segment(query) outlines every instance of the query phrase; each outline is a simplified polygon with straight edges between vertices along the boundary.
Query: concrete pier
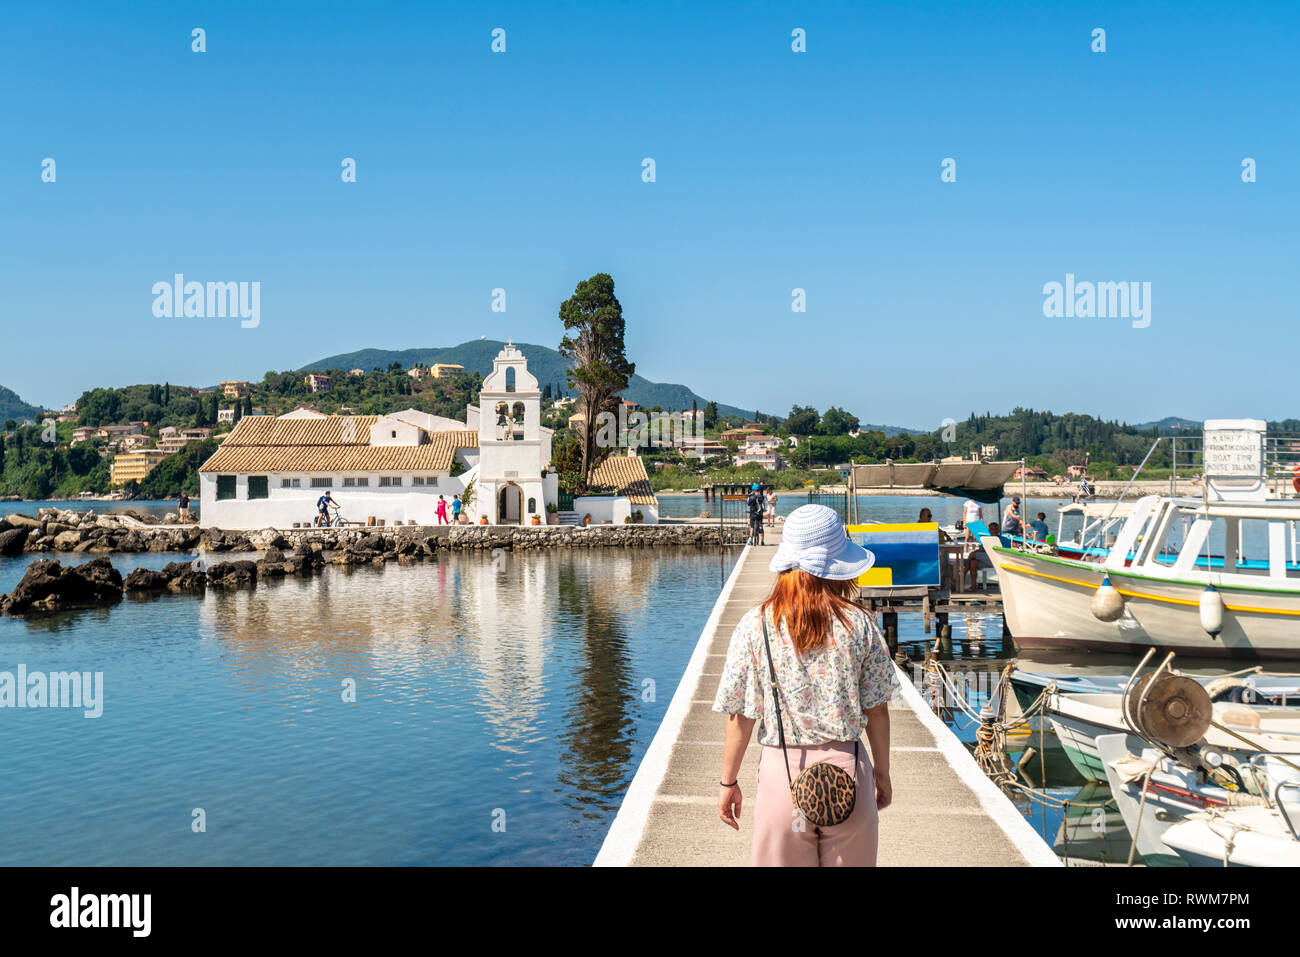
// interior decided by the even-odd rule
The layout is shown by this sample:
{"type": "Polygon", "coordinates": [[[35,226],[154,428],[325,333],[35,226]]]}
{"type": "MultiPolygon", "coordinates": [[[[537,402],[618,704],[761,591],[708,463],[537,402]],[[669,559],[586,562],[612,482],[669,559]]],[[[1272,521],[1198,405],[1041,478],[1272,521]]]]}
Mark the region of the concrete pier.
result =
{"type": "MultiPolygon", "coordinates": [[[[725,718],[711,710],[731,634],[741,617],[769,593],[774,576],[767,568],[780,534],[778,529],[767,530],[767,546],[747,546],[722,591],[658,731],[640,765],[594,864],[598,866],[640,865],[739,866],[749,865],[759,745],[752,739],[739,776],[745,800],[739,834],[720,823],[716,806],[725,718]]],[[[963,745],[930,710],[904,673],[898,672],[903,691],[890,703],[892,805],[880,814],[879,866],[1059,866],[1059,860],[1012,804],[979,769],[963,745]]]]}

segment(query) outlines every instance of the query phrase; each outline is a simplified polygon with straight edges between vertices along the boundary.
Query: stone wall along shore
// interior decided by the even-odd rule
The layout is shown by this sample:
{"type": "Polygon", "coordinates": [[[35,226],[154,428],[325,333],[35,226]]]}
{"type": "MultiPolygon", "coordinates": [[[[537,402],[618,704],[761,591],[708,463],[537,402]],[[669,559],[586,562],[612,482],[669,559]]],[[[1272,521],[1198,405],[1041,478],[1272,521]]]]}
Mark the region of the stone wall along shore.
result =
{"type": "MultiPolygon", "coordinates": [[[[193,546],[205,554],[203,561],[173,561],[161,570],[137,568],[124,578],[104,554],[67,567],[50,557],[33,561],[13,593],[0,596],[0,615],[26,615],[116,603],[126,596],[144,597],[165,592],[199,594],[208,589],[256,588],[259,582],[289,576],[309,576],[328,565],[383,565],[392,560],[405,565],[435,559],[439,551],[464,550],[672,546],[693,547],[743,543],[748,533],[744,527],[684,524],[680,525],[570,527],[566,526],[411,526],[386,528],[265,530],[250,532],[193,529],[193,546]]],[[[110,551],[119,533],[94,534],[102,526],[90,521],[74,526],[87,532],[70,548],[66,529],[54,529],[35,523],[18,526],[40,551],[45,541],[54,540],[53,551],[110,551]]],[[[158,525],[142,531],[131,526],[130,533],[159,546],[137,551],[172,551],[173,534],[183,531],[188,542],[190,530],[158,525]]]]}
{"type": "Polygon", "coordinates": [[[376,543],[380,551],[391,551],[395,542],[417,541],[430,554],[439,549],[450,549],[639,546],[674,546],[743,544],[748,531],[739,525],[722,527],[710,523],[690,524],[567,526],[497,526],[487,525],[397,526],[314,529],[270,529],[239,531],[201,528],[130,513],[99,514],[43,507],[35,516],[12,514],[0,519],[0,555],[59,552],[102,554],[141,552],[230,552],[293,548],[302,542],[325,550],[342,549],[364,540],[376,543]]]}

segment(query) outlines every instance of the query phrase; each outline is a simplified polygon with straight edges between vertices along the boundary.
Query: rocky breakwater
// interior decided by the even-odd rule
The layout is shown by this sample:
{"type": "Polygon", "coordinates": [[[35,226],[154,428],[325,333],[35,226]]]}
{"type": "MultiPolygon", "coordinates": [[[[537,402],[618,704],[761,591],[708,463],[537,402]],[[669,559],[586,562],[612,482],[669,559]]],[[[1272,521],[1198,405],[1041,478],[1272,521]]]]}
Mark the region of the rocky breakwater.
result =
{"type": "Polygon", "coordinates": [[[123,598],[123,578],[106,558],[98,558],[78,565],[66,567],[56,560],[45,559],[34,561],[13,593],[0,597],[0,614],[13,615],[52,611],[69,608],[90,607],[118,602],[123,598]]]}
{"type": "Polygon", "coordinates": [[[212,563],[205,571],[192,561],[173,561],[161,569],[136,568],[124,578],[105,556],[75,565],[65,566],[53,559],[40,559],[32,563],[13,592],[0,597],[0,614],[18,616],[113,604],[125,597],[144,598],[166,592],[200,595],[208,589],[253,588],[262,579],[309,574],[324,564],[321,553],[305,548],[289,554],[270,549],[258,560],[235,560],[212,563]]]}
{"type": "Polygon", "coordinates": [[[148,516],[130,512],[98,514],[92,510],[83,512],[42,507],[35,516],[15,513],[0,519],[0,555],[16,555],[21,553],[62,552],[102,554],[128,552],[177,552],[194,550],[201,534],[196,526],[161,522],[148,516]]]}
{"type": "Polygon", "coordinates": [[[259,551],[264,549],[307,548],[324,554],[326,563],[354,564],[363,561],[429,557],[441,550],[509,549],[676,546],[701,546],[745,543],[748,529],[735,525],[720,528],[713,524],[672,524],[650,525],[621,524],[583,527],[569,526],[451,525],[340,529],[309,529],[238,531],[204,529],[196,545],[201,552],[259,551]]]}
{"type": "Polygon", "coordinates": [[[199,562],[173,561],[161,570],[137,568],[123,578],[104,556],[78,565],[62,566],[56,559],[35,560],[13,593],[0,597],[0,614],[21,615],[116,603],[126,596],[141,598],[165,592],[199,594],[210,588],[224,590],[257,587],[259,583],[291,575],[312,575],[325,566],[383,565],[391,561],[405,564],[435,559],[440,550],[535,549],[557,547],[581,548],[627,546],[700,546],[743,543],[745,529],[689,525],[567,527],[563,526],[417,526],[385,528],[234,532],[208,529],[196,536],[195,545],[205,554],[204,569],[199,562]]]}

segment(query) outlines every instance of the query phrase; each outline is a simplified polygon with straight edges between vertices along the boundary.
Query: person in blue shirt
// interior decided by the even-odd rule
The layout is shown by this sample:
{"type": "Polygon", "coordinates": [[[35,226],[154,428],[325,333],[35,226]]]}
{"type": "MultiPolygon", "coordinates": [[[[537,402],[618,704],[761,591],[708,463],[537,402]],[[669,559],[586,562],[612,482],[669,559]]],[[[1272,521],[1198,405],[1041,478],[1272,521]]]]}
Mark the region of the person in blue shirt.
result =
{"type": "Polygon", "coordinates": [[[453,524],[458,524],[463,505],[459,495],[455,495],[451,504],[452,512],[452,518],[453,524]]]}
{"type": "Polygon", "coordinates": [[[1028,523],[1028,526],[1031,531],[1033,540],[1045,542],[1049,533],[1048,527],[1045,520],[1046,516],[1044,512],[1038,512],[1035,520],[1028,523]]]}
{"type": "Polygon", "coordinates": [[[318,515],[317,524],[328,526],[330,522],[329,509],[331,506],[337,508],[337,504],[332,498],[332,490],[328,490],[317,500],[318,515]]]}

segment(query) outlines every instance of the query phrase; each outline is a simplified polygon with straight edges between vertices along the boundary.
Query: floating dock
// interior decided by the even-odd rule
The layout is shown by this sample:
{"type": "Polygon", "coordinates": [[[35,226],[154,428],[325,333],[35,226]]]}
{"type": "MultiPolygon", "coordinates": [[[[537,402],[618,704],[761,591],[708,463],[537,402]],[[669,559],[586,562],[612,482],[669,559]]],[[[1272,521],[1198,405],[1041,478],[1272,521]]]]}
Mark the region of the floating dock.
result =
{"type": "MultiPolygon", "coordinates": [[[[775,575],[767,568],[781,531],[769,527],[766,546],[746,546],[714,606],[664,718],[637,771],[594,863],[598,866],[748,866],[750,855],[759,745],[752,739],[739,774],[744,800],[739,834],[720,822],[716,808],[725,719],[711,709],[731,633],[743,614],[768,595],[775,575]]],[[[980,770],[967,750],[925,703],[908,675],[898,672],[902,692],[890,703],[892,805],[880,814],[879,866],[1060,866],[1060,860],[1004,794],[980,770]]]]}

